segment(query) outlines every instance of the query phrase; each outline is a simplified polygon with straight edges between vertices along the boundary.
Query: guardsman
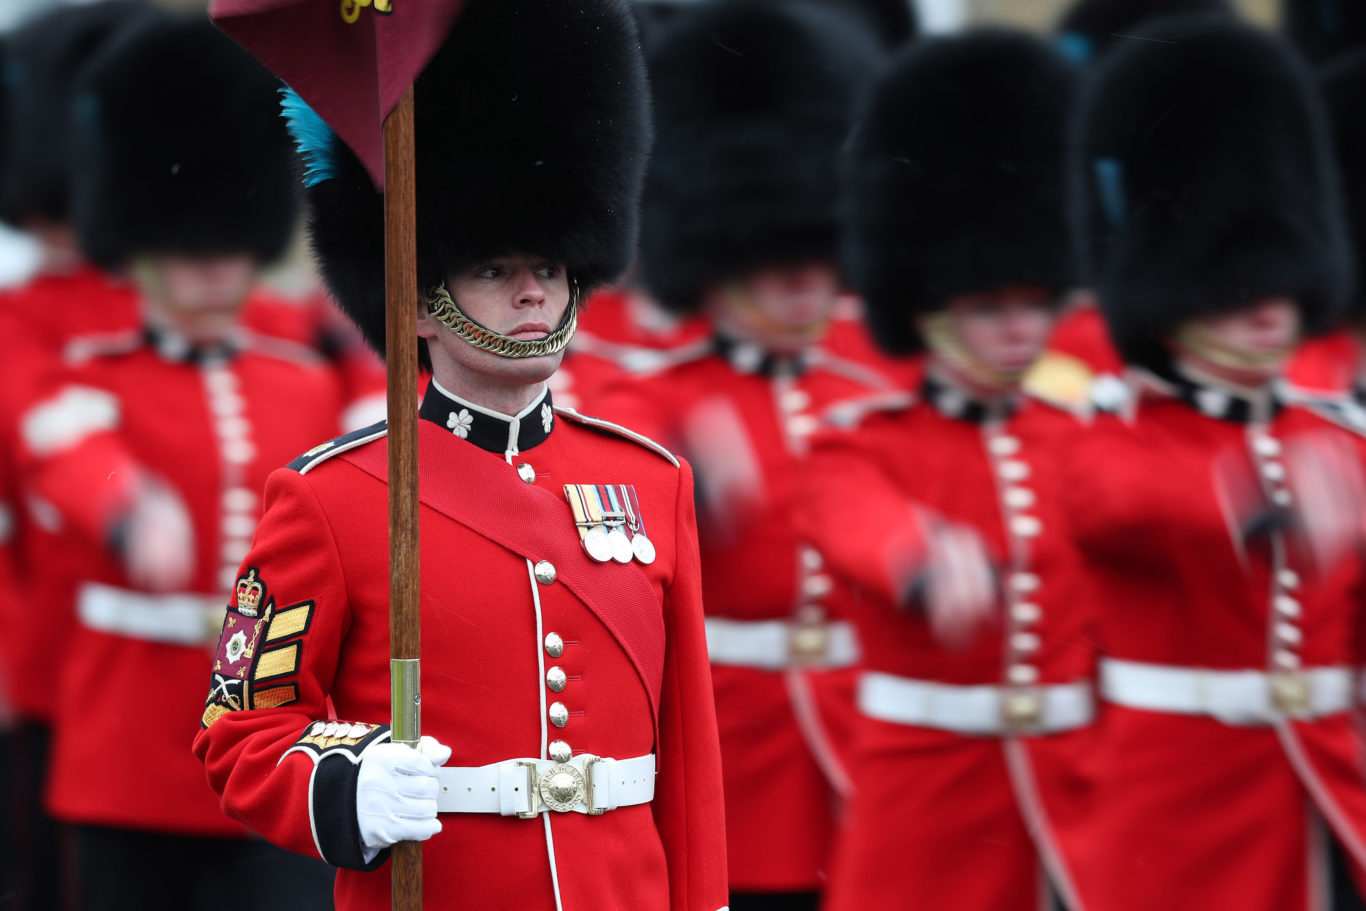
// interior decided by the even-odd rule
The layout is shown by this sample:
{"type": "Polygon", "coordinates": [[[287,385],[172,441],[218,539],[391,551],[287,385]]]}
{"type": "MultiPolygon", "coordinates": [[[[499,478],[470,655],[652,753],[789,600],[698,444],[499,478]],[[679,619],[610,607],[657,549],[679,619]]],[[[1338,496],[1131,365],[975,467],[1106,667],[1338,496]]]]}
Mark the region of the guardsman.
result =
{"type": "Polygon", "coordinates": [[[1085,432],[1077,415],[1022,393],[1023,376],[1043,350],[1063,296],[1074,280],[1066,228],[1063,143],[1074,73],[1059,55],[1035,38],[1005,30],[985,30],[958,37],[926,40],[899,55],[877,83],[848,152],[849,197],[846,260],[851,280],[865,301],[874,335],[890,354],[928,353],[924,378],[915,394],[875,398],[830,412],[833,428],[817,438],[808,472],[802,527],[825,552],[833,575],[851,585],[864,656],[852,764],[854,796],[831,876],[826,909],[892,911],[912,900],[928,908],[1047,909],[1052,893],[1081,909],[1067,850],[1088,798],[1081,766],[1093,717],[1091,610],[1061,496],[1067,483],[1056,455],[1085,432]]]}
{"type": "Polygon", "coordinates": [[[1311,74],[1295,53],[1275,36],[1215,15],[1155,21],[1097,69],[1080,106],[1073,162],[1078,237],[1088,275],[1121,353],[1132,369],[1131,394],[1119,416],[1099,416],[1083,444],[1068,454],[1077,536],[1096,590],[1101,648],[1096,805],[1089,829],[1088,901],[1104,909],[1199,908],[1296,909],[1361,907],[1352,883],[1366,861],[1366,775],[1354,712],[1362,617],[1362,563],[1343,527],[1360,523],[1359,481],[1337,448],[1351,439],[1306,409],[1287,402],[1277,378],[1299,336],[1331,326],[1350,286],[1351,263],[1327,129],[1311,74]]]}
{"type": "MultiPolygon", "coordinates": [[[[423,839],[426,907],[604,911],[716,911],[726,904],[722,789],[701,603],[691,471],[667,450],[623,428],[556,406],[546,385],[572,336],[582,295],[623,272],[633,254],[637,203],[649,140],[648,94],[636,29],[626,0],[470,0],[415,86],[419,286],[412,290],[421,346],[432,373],[418,420],[422,558],[423,740],[420,751],[390,741],[387,439],[384,425],[319,445],[269,479],[264,516],[226,613],[195,748],[226,810],[278,844],[338,866],[336,898],[341,909],[375,908],[390,900],[389,845],[423,839]]],[[[287,102],[305,160],[315,250],[339,303],[377,348],[384,344],[382,201],[355,157],[296,96],[287,102]]]]}
{"type": "Polygon", "coordinates": [[[683,363],[607,388],[591,409],[681,450],[699,477],[699,526],[707,632],[723,756],[732,908],[815,908],[826,877],[842,794],[847,793],[843,728],[852,712],[852,673],[858,654],[853,628],[844,618],[849,595],[825,573],[821,552],[803,542],[794,525],[808,440],[827,407],[892,385],[868,366],[829,354],[818,346],[842,292],[838,267],[838,155],[880,50],[857,22],[810,4],[715,4],[680,14],[656,38],[649,56],[658,132],[646,190],[637,278],[652,297],[675,313],[706,315],[714,329],[710,342],[683,363]]]}
{"type": "Polygon", "coordinates": [[[73,136],[73,221],[82,250],[102,268],[131,276],[109,306],[141,313],[140,326],[71,339],[63,353],[63,369],[42,377],[42,391],[18,419],[25,482],[62,523],[61,556],[77,585],[74,629],[51,662],[60,662],[48,809],[73,828],[75,906],[85,909],[150,907],[208,908],[221,904],[224,863],[250,873],[253,907],[325,906],[331,871],[257,840],[222,813],[184,736],[202,712],[203,666],[256,524],[266,474],[320,435],[336,432],[340,404],[331,373],[308,349],[254,336],[237,326],[259,266],[281,255],[296,222],[288,139],[278,117],[276,86],[271,76],[207,22],[157,17],[129,30],[90,62],[77,82],[73,136]]]}

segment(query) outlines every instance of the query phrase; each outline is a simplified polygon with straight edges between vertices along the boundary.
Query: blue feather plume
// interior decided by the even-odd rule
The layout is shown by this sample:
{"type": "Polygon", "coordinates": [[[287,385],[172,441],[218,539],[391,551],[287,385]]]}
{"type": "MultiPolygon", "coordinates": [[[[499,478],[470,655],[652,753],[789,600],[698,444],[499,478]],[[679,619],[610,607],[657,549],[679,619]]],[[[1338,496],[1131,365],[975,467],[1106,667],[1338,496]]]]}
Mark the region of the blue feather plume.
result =
{"type": "Polygon", "coordinates": [[[288,130],[305,165],[303,180],[305,187],[310,188],[336,176],[336,165],[334,144],[337,140],[335,132],[292,88],[287,87],[280,90],[281,98],[281,112],[288,130]]]}

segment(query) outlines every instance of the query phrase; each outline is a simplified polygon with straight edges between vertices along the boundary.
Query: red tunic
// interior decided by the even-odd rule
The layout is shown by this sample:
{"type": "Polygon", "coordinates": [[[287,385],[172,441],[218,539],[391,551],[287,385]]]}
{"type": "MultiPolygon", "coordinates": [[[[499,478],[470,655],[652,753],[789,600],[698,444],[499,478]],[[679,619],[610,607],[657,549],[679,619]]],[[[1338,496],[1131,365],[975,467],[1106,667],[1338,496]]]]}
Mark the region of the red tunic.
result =
{"type": "Polygon", "coordinates": [[[1357,332],[1351,329],[1342,329],[1334,333],[1306,341],[1298,350],[1286,368],[1286,379],[1297,388],[1311,394],[1320,395],[1339,395],[1354,390],[1362,363],[1361,344],[1357,332]]]}
{"type": "Polygon", "coordinates": [[[1057,452],[1076,443],[1084,428],[1073,414],[1026,397],[1016,409],[990,409],[938,384],[928,383],[920,397],[870,401],[831,415],[856,429],[824,433],[816,442],[803,525],[818,539],[836,573],[850,581],[865,658],[853,765],[854,797],[833,872],[826,907],[838,911],[904,908],[908,895],[928,908],[1014,909],[1047,907],[1048,879],[1073,908],[1079,908],[1070,856],[1089,791],[1080,761],[1091,741],[1084,711],[1063,729],[1042,733],[1000,722],[1007,693],[1027,694],[1063,684],[1085,699],[1095,663],[1090,631],[1093,607],[1072,541],[1061,493],[1069,480],[1060,468],[1057,452]],[[978,531],[1002,578],[999,620],[962,650],[948,650],[934,639],[922,607],[907,597],[923,559],[925,523],[943,519],[978,531]],[[891,720],[870,707],[869,683],[875,676],[955,694],[970,686],[990,695],[977,732],[950,728],[964,717],[946,718],[943,727],[927,719],[891,720]]]}
{"type": "Polygon", "coordinates": [[[75,618],[67,614],[60,661],[49,651],[44,656],[58,674],[54,743],[48,802],[55,817],[81,823],[207,836],[241,834],[241,826],[223,816],[188,748],[186,734],[200,714],[203,665],[215,637],[209,621],[230,592],[260,513],[260,492],[270,471],[322,436],[336,432],[340,406],[329,369],[307,349],[281,342],[254,343],[232,356],[171,356],[174,343],[163,337],[156,343],[137,330],[78,342],[69,369],[21,416],[20,432],[31,467],[26,476],[35,493],[54,508],[64,526],[59,548],[75,581],[75,618]],[[108,545],[136,477],[153,478],[176,494],[188,510],[194,533],[195,568],[188,589],[170,596],[138,591],[108,545]]]}
{"type": "MultiPolygon", "coordinates": [[[[1101,673],[1113,659],[1174,668],[1273,674],[1298,668],[1334,670],[1348,679],[1359,662],[1363,569],[1356,557],[1320,574],[1275,524],[1252,531],[1225,478],[1232,467],[1279,498],[1296,496],[1277,459],[1287,442],[1304,433],[1336,433],[1325,420],[1298,406],[1273,411],[1214,390],[1184,384],[1145,391],[1128,421],[1103,416],[1071,460],[1071,498],[1080,542],[1100,595],[1101,673]]],[[[1097,802],[1105,809],[1091,819],[1086,893],[1094,908],[1119,909],[1235,907],[1283,911],[1323,907],[1324,822],[1358,867],[1366,860],[1366,787],[1361,739],[1348,707],[1305,721],[1277,709],[1261,721],[1227,723],[1207,714],[1151,710],[1110,703],[1102,711],[1093,766],[1098,775],[1097,802]]],[[[1264,702],[1276,692],[1257,691],[1264,702]]]]}
{"type": "MultiPolygon", "coordinates": [[[[794,525],[808,440],[827,408],[890,384],[866,366],[815,351],[807,369],[799,370],[748,344],[720,343],[720,351],[611,388],[593,405],[594,411],[685,452],[699,476],[699,524],[704,606],[715,637],[719,622],[823,624],[846,617],[848,593],[823,572],[820,552],[806,543],[794,525]]],[[[776,667],[759,667],[741,660],[712,663],[725,778],[731,889],[748,892],[808,891],[823,888],[837,821],[837,792],[848,789],[843,757],[852,698],[852,666],[822,670],[819,660],[783,656],[776,667]]]]}
{"type": "MultiPolygon", "coordinates": [[[[423,731],[454,749],[448,766],[473,767],[523,758],[542,759],[559,748],[622,760],[655,753],[659,766],[653,801],[600,814],[546,813],[534,819],[475,813],[442,813],[443,831],[424,844],[425,907],[587,911],[716,911],[727,903],[719,761],[702,622],[690,472],[665,452],[537,400],[514,424],[443,395],[434,385],[424,401],[420,430],[423,731]],[[633,484],[657,559],[651,564],[595,563],[584,553],[563,488],[567,484],[633,484]]],[[[241,573],[265,587],[257,620],[230,609],[196,751],[226,811],[277,844],[342,866],[335,891],[339,910],[384,907],[391,893],[387,852],[366,864],[355,818],[356,755],[369,741],[328,751],[291,749],[334,704],[338,717],[370,726],[390,719],[386,441],[381,425],[337,440],[271,477],[262,525],[241,573]],[[289,621],[281,630],[271,618],[248,669],[228,677],[234,631],[256,629],[267,605],[289,621]]]]}

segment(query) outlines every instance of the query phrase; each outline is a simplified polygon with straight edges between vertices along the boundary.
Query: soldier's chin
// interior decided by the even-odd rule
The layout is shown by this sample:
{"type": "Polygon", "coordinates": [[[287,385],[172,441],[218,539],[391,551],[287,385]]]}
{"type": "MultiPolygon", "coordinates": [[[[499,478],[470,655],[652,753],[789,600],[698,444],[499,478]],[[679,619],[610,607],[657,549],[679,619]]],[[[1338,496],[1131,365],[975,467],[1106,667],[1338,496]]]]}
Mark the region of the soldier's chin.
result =
{"type": "Polygon", "coordinates": [[[544,382],[558,370],[564,358],[564,351],[553,354],[526,358],[507,358],[487,352],[480,352],[486,366],[485,373],[497,376],[504,383],[513,384],[520,383],[529,385],[544,382]]]}

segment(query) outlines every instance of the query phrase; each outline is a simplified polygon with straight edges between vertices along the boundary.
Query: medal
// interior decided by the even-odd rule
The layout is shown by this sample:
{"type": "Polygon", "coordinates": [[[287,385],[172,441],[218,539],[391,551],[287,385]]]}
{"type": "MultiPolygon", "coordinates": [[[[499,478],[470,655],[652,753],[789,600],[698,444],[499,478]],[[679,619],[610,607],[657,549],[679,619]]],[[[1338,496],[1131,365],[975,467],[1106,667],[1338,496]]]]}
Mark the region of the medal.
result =
{"type": "Polygon", "coordinates": [[[637,560],[646,565],[653,563],[656,557],[656,552],[653,543],[646,537],[642,533],[631,539],[631,546],[634,554],[637,560]]]}
{"type": "Polygon", "coordinates": [[[583,546],[591,558],[600,563],[606,562],[612,559],[614,555],[614,548],[605,526],[597,525],[588,529],[582,540],[583,546]]]}
{"type": "Polygon", "coordinates": [[[644,565],[652,564],[656,558],[656,549],[646,534],[637,496],[633,485],[620,485],[623,506],[626,514],[626,519],[632,533],[630,544],[635,558],[644,565]]]}
{"type": "Polygon", "coordinates": [[[583,485],[566,484],[564,488],[564,493],[574,515],[575,523],[581,538],[581,543],[589,557],[599,563],[606,562],[612,558],[613,552],[606,528],[603,524],[599,509],[595,513],[593,504],[597,498],[587,496],[583,485]]]}
{"type": "Polygon", "coordinates": [[[608,517],[610,526],[609,539],[612,549],[612,559],[621,564],[627,564],[631,562],[634,552],[631,542],[625,531],[626,513],[622,508],[617,496],[617,492],[615,486],[605,486],[598,489],[600,503],[602,491],[605,490],[611,506],[611,512],[604,510],[604,516],[608,517]],[[611,519],[616,519],[615,524],[611,524],[611,519]]]}

